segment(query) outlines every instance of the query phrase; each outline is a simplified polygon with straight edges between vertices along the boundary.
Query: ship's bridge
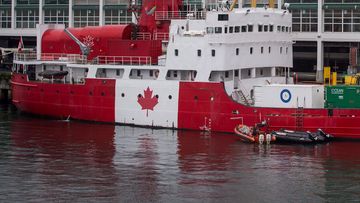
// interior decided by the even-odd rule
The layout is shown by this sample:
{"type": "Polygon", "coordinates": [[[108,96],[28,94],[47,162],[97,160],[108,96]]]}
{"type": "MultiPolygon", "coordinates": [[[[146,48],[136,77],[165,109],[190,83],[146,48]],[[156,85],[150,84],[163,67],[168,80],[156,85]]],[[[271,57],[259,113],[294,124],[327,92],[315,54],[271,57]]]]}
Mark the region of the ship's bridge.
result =
{"type": "Polygon", "coordinates": [[[244,8],[231,11],[208,11],[205,19],[201,20],[194,19],[178,20],[173,20],[171,25],[167,57],[167,67],[174,67],[181,69],[206,67],[210,70],[228,70],[252,68],[279,67],[292,67],[292,60],[291,19],[291,14],[286,10],[267,8],[244,8]]]}

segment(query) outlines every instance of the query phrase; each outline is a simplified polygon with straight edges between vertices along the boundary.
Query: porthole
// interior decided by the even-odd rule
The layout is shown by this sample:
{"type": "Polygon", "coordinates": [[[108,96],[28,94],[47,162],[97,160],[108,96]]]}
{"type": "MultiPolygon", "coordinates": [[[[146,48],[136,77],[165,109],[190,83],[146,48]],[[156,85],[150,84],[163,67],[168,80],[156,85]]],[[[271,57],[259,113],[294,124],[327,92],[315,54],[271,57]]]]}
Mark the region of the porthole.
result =
{"type": "Polygon", "coordinates": [[[90,90],[89,95],[93,95],[92,90],[91,92],[90,90]]]}
{"type": "Polygon", "coordinates": [[[70,94],[74,94],[74,91],[70,91],[70,94]]]}
{"type": "Polygon", "coordinates": [[[125,97],[125,94],[123,93],[120,95],[123,97],[125,97]]]}
{"type": "Polygon", "coordinates": [[[170,94],[168,97],[171,101],[172,97],[170,94]]]}
{"type": "Polygon", "coordinates": [[[198,96],[196,96],[195,95],[194,100],[198,100],[198,96]]]}
{"type": "MultiPolygon", "coordinates": [[[[106,84],[106,80],[103,80],[103,84],[106,84]]],[[[105,69],[104,68],[104,70],[105,70],[105,69]]]]}
{"type": "Polygon", "coordinates": [[[105,96],[105,93],[103,92],[102,91],[101,96],[105,96]]]}
{"type": "Polygon", "coordinates": [[[138,94],[138,98],[141,98],[143,96],[140,94],[138,94]]]}
{"type": "Polygon", "coordinates": [[[44,92],[44,89],[40,89],[41,92],[44,92]]]}
{"type": "Polygon", "coordinates": [[[157,95],[154,96],[157,98],[159,98],[159,96],[157,95]]]}
{"type": "Polygon", "coordinates": [[[213,101],[214,101],[214,97],[210,97],[210,100],[213,101]]]}
{"type": "Polygon", "coordinates": [[[56,90],[56,93],[59,93],[59,90],[56,90]]]}

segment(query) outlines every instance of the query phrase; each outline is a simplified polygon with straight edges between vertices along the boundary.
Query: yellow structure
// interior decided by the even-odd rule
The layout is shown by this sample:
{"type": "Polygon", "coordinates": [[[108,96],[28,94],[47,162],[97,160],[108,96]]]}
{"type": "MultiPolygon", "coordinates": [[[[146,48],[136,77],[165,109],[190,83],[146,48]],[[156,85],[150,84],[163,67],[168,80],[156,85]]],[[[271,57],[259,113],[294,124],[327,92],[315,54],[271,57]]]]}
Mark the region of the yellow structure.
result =
{"type": "Polygon", "coordinates": [[[345,76],[345,85],[358,85],[359,83],[360,74],[355,74],[357,75],[349,75],[345,76]]]}
{"type": "Polygon", "coordinates": [[[274,8],[275,6],[275,1],[273,0],[269,0],[269,6],[270,8],[274,8]]]}
{"type": "Polygon", "coordinates": [[[324,83],[329,83],[330,85],[331,75],[331,67],[324,67],[324,83]]]}
{"type": "Polygon", "coordinates": [[[251,6],[252,8],[256,8],[257,6],[257,0],[251,0],[251,6]]]}
{"type": "Polygon", "coordinates": [[[335,86],[336,84],[337,86],[337,72],[333,72],[332,75],[332,80],[331,84],[335,86]]]}
{"type": "Polygon", "coordinates": [[[234,0],[232,4],[231,3],[230,11],[232,11],[237,3],[238,3],[238,0],[234,0]]]}

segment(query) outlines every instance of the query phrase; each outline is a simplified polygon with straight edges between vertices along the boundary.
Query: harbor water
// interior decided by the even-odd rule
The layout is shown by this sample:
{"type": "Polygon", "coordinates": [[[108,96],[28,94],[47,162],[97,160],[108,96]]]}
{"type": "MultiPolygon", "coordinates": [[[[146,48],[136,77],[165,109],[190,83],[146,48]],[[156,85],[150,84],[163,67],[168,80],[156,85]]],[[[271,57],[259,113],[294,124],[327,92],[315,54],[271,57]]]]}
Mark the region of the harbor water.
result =
{"type": "Polygon", "coordinates": [[[19,113],[11,105],[0,105],[0,202],[360,202],[360,142],[336,142],[314,145],[258,145],[243,143],[233,134],[208,133],[188,131],[159,130],[75,121],[45,119],[19,113]]]}

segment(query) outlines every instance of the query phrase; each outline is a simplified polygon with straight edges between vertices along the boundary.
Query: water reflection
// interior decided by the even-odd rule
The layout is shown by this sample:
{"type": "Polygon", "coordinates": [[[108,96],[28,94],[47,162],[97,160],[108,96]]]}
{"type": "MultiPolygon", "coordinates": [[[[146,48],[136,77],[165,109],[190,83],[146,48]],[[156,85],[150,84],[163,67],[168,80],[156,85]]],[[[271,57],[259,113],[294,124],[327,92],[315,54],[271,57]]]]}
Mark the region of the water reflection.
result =
{"type": "Polygon", "coordinates": [[[112,201],[135,202],[187,202],[200,201],[231,202],[238,200],[245,202],[309,202],[358,201],[360,197],[360,161],[358,157],[360,153],[359,143],[337,142],[321,145],[254,145],[241,142],[233,135],[213,133],[209,134],[190,131],[152,130],[148,129],[71,121],[67,122],[42,119],[9,113],[5,116],[7,110],[1,109],[0,114],[2,118],[0,130],[0,202],[28,201],[41,202],[53,201],[106,202],[112,201]]]}

